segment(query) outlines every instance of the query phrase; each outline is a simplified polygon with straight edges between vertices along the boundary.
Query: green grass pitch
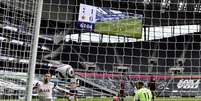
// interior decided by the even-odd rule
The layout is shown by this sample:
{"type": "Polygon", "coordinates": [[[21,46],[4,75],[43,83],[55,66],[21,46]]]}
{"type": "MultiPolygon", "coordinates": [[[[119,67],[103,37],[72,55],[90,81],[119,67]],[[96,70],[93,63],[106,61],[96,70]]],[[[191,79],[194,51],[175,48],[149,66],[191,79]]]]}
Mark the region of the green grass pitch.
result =
{"type": "MultiPolygon", "coordinates": [[[[192,98],[188,97],[184,98],[173,98],[165,97],[161,97],[159,98],[158,98],[154,101],[201,101],[201,99],[197,98],[193,98],[192,96],[192,98]]],[[[112,98],[83,98],[81,99],[80,97],[79,101],[112,101],[112,98]]],[[[127,97],[123,100],[126,101],[133,101],[133,97],[127,97]]],[[[63,99],[59,99],[54,101],[66,101],[66,98],[65,100],[63,99]]]]}
{"type": "MultiPolygon", "coordinates": [[[[175,98],[163,97],[159,97],[158,99],[157,97],[155,101],[201,101],[201,98],[187,97],[179,98],[175,98]]],[[[112,97],[106,97],[104,98],[96,97],[94,98],[79,98],[79,101],[112,101],[112,97]]],[[[4,99],[0,99],[0,101],[23,101],[25,100],[20,100],[6,99],[8,100],[4,99]]],[[[59,99],[55,99],[54,101],[68,101],[67,98],[57,98],[59,99]]],[[[133,97],[127,97],[123,100],[126,101],[133,101],[133,97]]],[[[33,99],[33,101],[39,101],[37,99],[33,99]]],[[[74,99],[73,101],[75,101],[74,99]]]]}

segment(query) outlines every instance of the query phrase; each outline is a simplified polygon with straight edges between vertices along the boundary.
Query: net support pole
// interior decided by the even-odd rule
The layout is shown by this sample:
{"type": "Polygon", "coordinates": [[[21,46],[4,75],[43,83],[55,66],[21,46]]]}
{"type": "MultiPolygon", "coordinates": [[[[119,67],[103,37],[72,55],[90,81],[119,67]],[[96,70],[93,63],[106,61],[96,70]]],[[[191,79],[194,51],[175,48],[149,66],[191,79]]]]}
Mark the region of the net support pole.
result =
{"type": "Polygon", "coordinates": [[[43,4],[43,0],[38,0],[37,11],[37,13],[35,14],[37,14],[35,22],[36,22],[35,24],[35,28],[34,32],[36,32],[32,34],[34,34],[34,37],[32,39],[31,54],[31,56],[29,60],[28,76],[27,81],[26,96],[25,101],[32,101],[32,95],[33,87],[33,83],[35,76],[35,68],[37,53],[38,44],[38,40],[40,29],[41,20],[42,10],[43,4]]]}

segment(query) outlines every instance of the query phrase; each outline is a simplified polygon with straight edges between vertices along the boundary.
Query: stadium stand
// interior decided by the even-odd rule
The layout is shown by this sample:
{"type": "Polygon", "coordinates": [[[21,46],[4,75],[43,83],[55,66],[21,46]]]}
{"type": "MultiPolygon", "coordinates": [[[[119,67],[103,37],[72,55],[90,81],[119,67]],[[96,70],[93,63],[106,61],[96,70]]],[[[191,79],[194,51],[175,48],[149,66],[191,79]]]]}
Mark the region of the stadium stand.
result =
{"type": "MultiPolygon", "coordinates": [[[[66,64],[70,64],[75,69],[77,76],[80,76],[81,84],[78,92],[80,96],[109,96],[116,95],[119,89],[119,79],[115,76],[122,76],[122,72],[114,71],[114,66],[123,64],[128,67],[129,72],[125,74],[129,77],[126,80],[126,95],[132,95],[135,89],[130,85],[130,81],[136,81],[140,80],[147,82],[151,75],[156,75],[157,83],[157,96],[190,96],[199,95],[200,91],[193,90],[193,86],[190,90],[185,90],[184,86],[182,90],[174,89],[179,84],[175,84],[179,82],[186,84],[185,82],[179,79],[192,79],[196,88],[197,80],[201,77],[197,76],[201,73],[200,65],[201,61],[200,56],[201,43],[200,32],[188,33],[182,34],[177,36],[173,36],[165,38],[150,40],[121,43],[120,42],[106,43],[81,42],[73,40],[66,40],[66,34],[71,35],[82,31],[75,29],[73,16],[69,16],[77,8],[71,7],[77,1],[69,0],[70,7],[68,13],[64,16],[59,15],[59,22],[54,13],[58,11],[58,9],[53,12],[50,12],[50,5],[50,1],[45,0],[44,9],[39,40],[37,60],[36,69],[36,73],[42,74],[49,69],[48,65],[50,61],[54,61],[66,64]],[[86,62],[96,63],[95,72],[86,70],[86,68],[81,63],[86,62]],[[177,68],[177,66],[184,69],[182,73],[176,75],[169,72],[170,68],[177,68]],[[193,77],[191,78],[187,77],[190,73],[193,77]],[[68,18],[66,22],[62,22],[65,18],[68,18]],[[140,74],[146,74],[149,76],[143,76],[140,74]],[[191,93],[182,93],[185,91],[191,93]],[[49,17],[47,13],[51,13],[49,17]]],[[[20,20],[13,21],[12,10],[7,12],[10,17],[4,17],[4,12],[8,5],[0,1],[0,64],[0,70],[6,71],[27,72],[28,61],[30,53],[25,50],[30,50],[31,43],[30,42],[32,33],[25,33],[29,24],[29,19],[25,19],[22,25],[20,20]]],[[[155,0],[156,5],[155,10],[148,10],[145,12],[139,10],[144,9],[144,4],[138,2],[138,3],[129,2],[136,6],[130,7],[131,10],[135,8],[140,9],[135,11],[129,10],[127,11],[145,15],[144,20],[145,28],[153,26],[158,26],[190,24],[198,24],[201,22],[195,19],[200,19],[200,13],[195,15],[190,12],[186,12],[186,18],[182,18],[183,12],[180,13],[176,12],[170,12],[166,14],[159,15],[154,13],[159,13],[161,8],[157,5],[161,0],[155,0]],[[175,21],[175,17],[176,17],[182,21],[175,21]]],[[[25,79],[13,78],[14,76],[5,77],[5,73],[0,76],[0,94],[22,94],[26,87],[20,87],[25,84],[25,79]],[[14,87],[7,87],[7,85],[11,85],[14,87]]],[[[128,2],[122,2],[118,5],[114,2],[107,3],[109,2],[106,0],[99,0],[92,3],[96,5],[105,4],[106,7],[114,6],[114,8],[122,7],[126,7],[128,2]]],[[[172,8],[169,9],[176,11],[175,6],[178,2],[172,0],[172,8]]],[[[54,75],[54,70],[56,67],[52,66],[51,71],[54,75]]],[[[145,9],[153,9],[150,5],[145,9]]],[[[33,16],[31,15],[25,14],[27,18],[33,16]]],[[[59,0],[54,2],[55,4],[59,4],[59,0]]],[[[90,0],[85,3],[92,4],[90,0]]],[[[17,11],[19,15],[24,12],[17,11]]],[[[58,92],[58,96],[62,96],[62,94],[58,92]]],[[[67,12],[66,9],[62,12],[67,12]]],[[[188,2],[192,3],[194,2],[188,1],[188,2]]],[[[63,2],[67,2],[68,0],[63,2]]]]}

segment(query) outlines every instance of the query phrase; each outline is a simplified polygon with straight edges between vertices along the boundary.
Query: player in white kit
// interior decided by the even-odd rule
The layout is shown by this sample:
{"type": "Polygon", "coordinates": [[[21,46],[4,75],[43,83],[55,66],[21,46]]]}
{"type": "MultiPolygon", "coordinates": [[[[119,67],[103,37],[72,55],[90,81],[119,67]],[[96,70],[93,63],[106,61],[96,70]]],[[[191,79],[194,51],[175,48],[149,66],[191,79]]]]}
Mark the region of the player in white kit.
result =
{"type": "Polygon", "coordinates": [[[37,84],[33,87],[34,91],[36,89],[38,93],[39,99],[39,101],[53,101],[52,93],[54,86],[55,88],[54,83],[50,82],[49,82],[51,78],[51,74],[50,73],[46,73],[44,76],[44,78],[43,82],[40,81],[36,83],[37,84]]]}

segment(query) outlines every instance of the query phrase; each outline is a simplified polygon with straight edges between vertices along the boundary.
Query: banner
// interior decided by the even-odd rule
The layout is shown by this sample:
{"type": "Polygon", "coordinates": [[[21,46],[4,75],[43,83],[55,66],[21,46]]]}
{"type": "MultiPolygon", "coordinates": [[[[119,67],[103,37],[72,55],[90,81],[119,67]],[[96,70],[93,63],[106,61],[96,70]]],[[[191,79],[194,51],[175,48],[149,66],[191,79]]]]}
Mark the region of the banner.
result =
{"type": "Polygon", "coordinates": [[[97,7],[83,4],[80,4],[79,15],[78,19],[77,26],[79,29],[84,29],[88,31],[92,31],[94,24],[96,21],[96,15],[97,7]]]}
{"type": "MultiPolygon", "coordinates": [[[[168,97],[175,96],[181,97],[179,96],[188,97],[196,97],[201,96],[201,77],[199,76],[154,76],[154,77],[156,80],[156,92],[157,96],[161,96],[161,97],[165,96],[168,97]]],[[[139,75],[137,76],[130,76],[131,78],[129,79],[135,82],[140,80],[144,82],[146,86],[149,81],[150,77],[153,77],[151,76],[147,76],[139,75]]]]}
{"type": "Polygon", "coordinates": [[[157,91],[158,96],[201,96],[201,90],[200,79],[188,79],[184,78],[182,79],[176,78],[172,78],[174,79],[169,79],[163,80],[161,79],[157,80],[157,88],[156,93],[157,91]]]}

